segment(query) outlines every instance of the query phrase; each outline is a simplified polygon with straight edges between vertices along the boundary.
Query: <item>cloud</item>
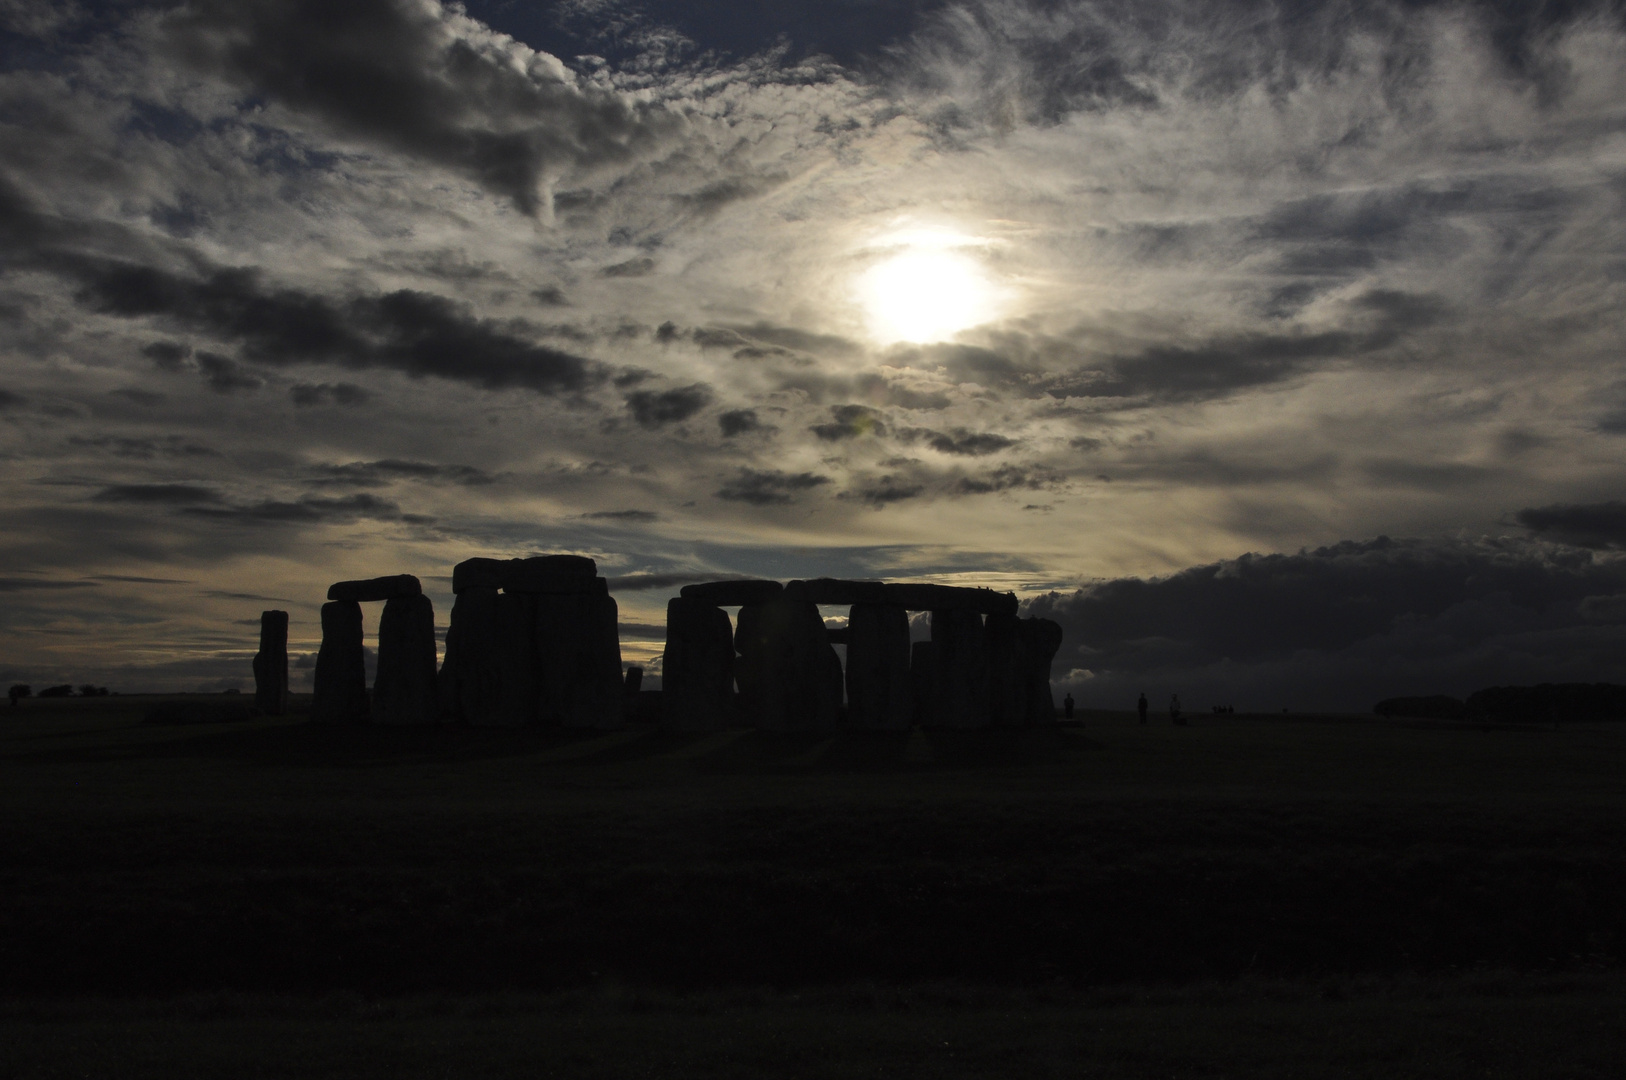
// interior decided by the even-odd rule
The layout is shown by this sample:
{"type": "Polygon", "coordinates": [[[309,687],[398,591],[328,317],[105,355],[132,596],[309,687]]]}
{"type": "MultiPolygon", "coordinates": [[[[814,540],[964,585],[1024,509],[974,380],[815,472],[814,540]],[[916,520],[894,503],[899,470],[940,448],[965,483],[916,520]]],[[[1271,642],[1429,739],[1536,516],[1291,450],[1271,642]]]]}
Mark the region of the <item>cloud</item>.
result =
{"type": "Polygon", "coordinates": [[[17,408],[27,403],[28,399],[23,396],[7,390],[0,389],[0,410],[17,408]]]}
{"type": "Polygon", "coordinates": [[[857,403],[831,407],[832,422],[810,426],[810,430],[820,439],[826,441],[840,441],[866,435],[882,436],[886,434],[886,427],[875,410],[857,403]]]}
{"type": "Polygon", "coordinates": [[[870,505],[877,507],[913,499],[921,495],[924,490],[923,484],[888,474],[871,481],[864,482],[842,493],[842,497],[856,498],[870,505]]]}
{"type": "Polygon", "coordinates": [[[919,433],[926,438],[927,444],[940,453],[963,456],[985,456],[1016,445],[1016,441],[994,433],[974,433],[960,427],[949,433],[926,431],[919,433]]]}
{"type": "Polygon", "coordinates": [[[317,465],[311,470],[315,475],[309,483],[319,486],[342,486],[383,487],[400,480],[414,480],[427,483],[447,483],[465,487],[484,486],[496,482],[497,477],[473,466],[454,464],[443,464],[397,459],[387,459],[376,461],[317,465]]]}
{"type": "Polygon", "coordinates": [[[0,576],[0,593],[8,593],[26,591],[54,591],[97,587],[98,581],[71,581],[0,576]]]}
{"type": "Polygon", "coordinates": [[[601,277],[611,278],[645,277],[655,272],[656,264],[652,258],[646,257],[640,257],[603,267],[599,272],[601,277]]]}
{"type": "Polygon", "coordinates": [[[105,487],[91,498],[93,502],[106,503],[126,503],[156,505],[178,505],[215,504],[223,501],[223,497],[215,489],[189,484],[122,484],[105,487]]]}
{"type": "Polygon", "coordinates": [[[185,360],[191,355],[191,348],[183,343],[167,341],[151,342],[141,349],[142,354],[150,358],[158,368],[168,371],[178,371],[183,369],[185,360]]]}
{"type": "Polygon", "coordinates": [[[290,390],[290,399],[295,406],[308,407],[330,404],[346,407],[352,407],[368,403],[374,397],[369,390],[351,383],[340,382],[315,384],[297,383],[290,390]]]}
{"type": "Polygon", "coordinates": [[[643,524],[657,521],[659,517],[655,512],[635,509],[591,512],[580,515],[583,520],[594,520],[643,524]]]}
{"type": "Polygon", "coordinates": [[[682,118],[662,106],[582,83],[554,58],[537,52],[437,3],[406,0],[355,0],[337,5],[315,0],[197,0],[164,18],[161,37],[170,54],[195,70],[228,80],[347,135],[459,171],[531,216],[549,215],[548,183],[573,172],[637,159],[682,130],[682,118]]]}
{"type": "Polygon", "coordinates": [[[223,506],[188,506],[181,512],[198,517],[227,524],[250,525],[312,525],[371,520],[399,522],[410,524],[430,524],[435,520],[427,516],[403,513],[397,503],[362,493],[334,498],[307,496],[294,501],[267,500],[245,505],[223,506]]]}
{"type": "Polygon", "coordinates": [[[265,384],[263,380],[247,372],[238,364],[228,358],[209,352],[198,352],[197,364],[211,390],[217,393],[228,394],[238,390],[255,391],[265,384]]]}
{"type": "Polygon", "coordinates": [[[732,438],[740,435],[771,428],[761,422],[755,409],[737,409],[721,413],[718,418],[720,431],[724,438],[732,438]]]}
{"type": "Polygon", "coordinates": [[[653,429],[688,419],[712,402],[711,388],[702,382],[666,391],[635,391],[625,396],[626,406],[640,426],[653,429]]]}
{"type": "Polygon", "coordinates": [[[1026,466],[1004,466],[978,475],[961,477],[952,484],[951,492],[961,495],[972,495],[993,493],[1013,489],[1039,490],[1059,485],[1066,479],[1062,474],[1040,466],[1030,465],[1026,466]]]}
{"type": "Polygon", "coordinates": [[[646,591],[660,589],[668,589],[688,584],[718,580],[718,574],[714,572],[708,573],[683,572],[681,573],[642,573],[608,578],[608,587],[613,592],[646,591]]]}
{"type": "Polygon", "coordinates": [[[715,494],[718,498],[760,506],[789,504],[794,501],[796,495],[829,483],[830,478],[808,472],[792,474],[777,470],[758,471],[743,466],[736,477],[728,481],[715,494]]]}
{"type": "Polygon", "coordinates": [[[1584,547],[1597,549],[1626,547],[1626,502],[1610,501],[1596,504],[1560,504],[1519,510],[1514,519],[1537,536],[1584,547]]]}

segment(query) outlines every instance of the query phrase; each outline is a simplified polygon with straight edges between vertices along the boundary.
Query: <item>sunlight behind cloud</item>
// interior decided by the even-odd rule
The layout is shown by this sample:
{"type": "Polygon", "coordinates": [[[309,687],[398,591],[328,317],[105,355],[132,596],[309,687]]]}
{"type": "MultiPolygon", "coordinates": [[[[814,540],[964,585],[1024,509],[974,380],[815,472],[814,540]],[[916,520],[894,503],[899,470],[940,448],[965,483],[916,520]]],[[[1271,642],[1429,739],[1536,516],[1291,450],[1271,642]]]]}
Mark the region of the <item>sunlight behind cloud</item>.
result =
{"type": "Polygon", "coordinates": [[[927,343],[950,339],[955,333],[994,319],[1000,305],[1000,290],[989,278],[979,261],[965,251],[977,241],[955,233],[921,230],[888,237],[886,246],[896,250],[863,273],[856,282],[857,296],[866,313],[871,334],[880,343],[906,342],[927,343]]]}

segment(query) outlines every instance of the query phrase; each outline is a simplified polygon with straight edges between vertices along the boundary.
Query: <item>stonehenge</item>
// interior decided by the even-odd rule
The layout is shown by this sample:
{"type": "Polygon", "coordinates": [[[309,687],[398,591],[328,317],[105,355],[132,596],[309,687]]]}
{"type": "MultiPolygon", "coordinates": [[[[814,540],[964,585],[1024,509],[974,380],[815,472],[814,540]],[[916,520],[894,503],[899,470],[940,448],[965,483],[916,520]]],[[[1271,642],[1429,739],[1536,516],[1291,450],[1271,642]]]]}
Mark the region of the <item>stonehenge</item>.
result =
{"type": "MultiPolygon", "coordinates": [[[[724,580],[686,585],[668,602],[659,711],[663,725],[693,731],[743,724],[776,731],[822,731],[843,724],[864,729],[1020,727],[1054,720],[1049,669],[1062,641],[1061,626],[1047,619],[1020,618],[1015,594],[947,585],[819,578],[804,581],[724,580]],[[929,612],[930,641],[911,641],[909,612],[929,612]],[[820,607],[847,607],[846,626],[826,627],[820,607]]],[[[419,724],[446,720],[495,726],[606,729],[620,726],[631,699],[641,692],[642,667],[622,671],[617,604],[591,558],[548,554],[524,559],[469,558],[452,570],[454,600],[438,672],[433,605],[416,577],[406,574],[334,583],[324,606],[311,716],[321,722],[419,724]],[[374,687],[366,687],[361,603],[383,601],[374,687]]],[[[287,614],[265,611],[255,670],[257,703],[270,715],[287,709],[287,614]]]]}
{"type": "Polygon", "coordinates": [[[253,660],[253,672],[255,680],[255,704],[263,715],[281,716],[287,711],[289,687],[289,670],[287,644],[289,615],[286,611],[273,610],[262,612],[259,650],[253,660]]]}

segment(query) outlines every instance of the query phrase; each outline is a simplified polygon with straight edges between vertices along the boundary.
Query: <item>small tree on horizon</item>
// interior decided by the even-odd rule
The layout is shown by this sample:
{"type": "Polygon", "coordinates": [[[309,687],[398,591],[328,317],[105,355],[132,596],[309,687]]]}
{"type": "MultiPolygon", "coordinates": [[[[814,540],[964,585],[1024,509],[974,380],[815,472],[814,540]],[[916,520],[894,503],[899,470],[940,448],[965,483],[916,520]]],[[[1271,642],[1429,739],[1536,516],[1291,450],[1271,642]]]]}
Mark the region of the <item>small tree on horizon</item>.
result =
{"type": "Polygon", "coordinates": [[[26,684],[13,684],[8,691],[8,695],[12,706],[16,707],[19,703],[21,699],[32,696],[32,689],[30,685],[26,684]]]}

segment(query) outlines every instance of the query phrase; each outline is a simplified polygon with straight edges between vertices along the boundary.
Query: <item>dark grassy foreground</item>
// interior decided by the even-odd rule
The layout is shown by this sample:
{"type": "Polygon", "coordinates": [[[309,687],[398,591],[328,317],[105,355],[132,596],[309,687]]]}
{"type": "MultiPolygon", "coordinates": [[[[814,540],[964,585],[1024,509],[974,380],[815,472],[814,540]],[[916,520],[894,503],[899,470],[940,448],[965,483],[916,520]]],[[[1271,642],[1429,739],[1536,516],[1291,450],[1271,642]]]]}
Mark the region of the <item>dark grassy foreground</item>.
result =
{"type": "Polygon", "coordinates": [[[1358,718],[1196,717],[1192,728],[1136,727],[1126,714],[1089,714],[1081,730],[814,737],[629,731],[606,735],[459,729],[320,729],[298,719],[141,725],[153,699],[33,702],[0,716],[0,1071],[10,1075],[595,1075],[1616,1076],[1626,1037],[1626,725],[1491,729],[1358,718]]]}

